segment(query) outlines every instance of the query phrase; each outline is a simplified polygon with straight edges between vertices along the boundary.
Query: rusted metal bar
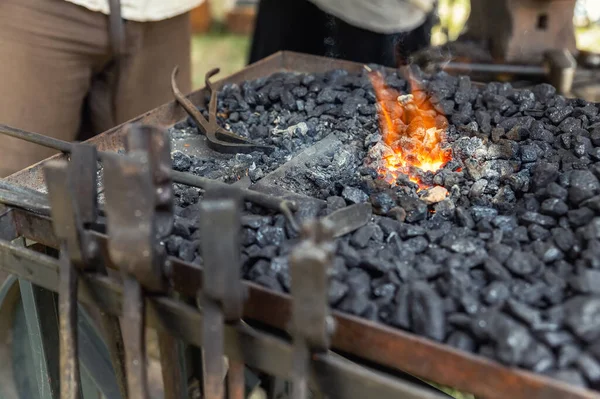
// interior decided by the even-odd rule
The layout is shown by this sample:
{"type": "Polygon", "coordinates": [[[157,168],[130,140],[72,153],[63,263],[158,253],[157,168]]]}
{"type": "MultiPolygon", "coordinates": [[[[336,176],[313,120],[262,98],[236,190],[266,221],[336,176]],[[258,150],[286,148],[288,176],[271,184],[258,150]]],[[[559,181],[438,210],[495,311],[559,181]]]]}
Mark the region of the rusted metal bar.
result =
{"type": "MultiPolygon", "coordinates": [[[[51,210],[54,230],[61,243],[61,283],[59,293],[59,305],[61,348],[61,397],[65,399],[74,399],[80,397],[80,374],[78,356],[77,331],[77,305],[76,296],[78,281],[76,269],[107,273],[98,256],[98,246],[85,230],[85,226],[95,222],[97,215],[97,152],[95,147],[83,144],[73,145],[70,163],[64,161],[52,161],[45,166],[45,177],[48,187],[48,196],[52,206],[51,210]]],[[[108,340],[108,346],[121,390],[125,395],[122,343],[118,320],[105,315],[100,315],[99,319],[102,325],[109,331],[111,336],[108,340]]]]}
{"type": "Polygon", "coordinates": [[[290,257],[291,288],[293,309],[291,322],[294,351],[293,367],[294,373],[292,399],[307,399],[309,394],[308,389],[308,378],[311,362],[311,355],[327,353],[330,343],[330,336],[333,331],[334,323],[329,314],[329,308],[327,300],[328,274],[328,268],[332,263],[335,250],[335,245],[332,239],[332,225],[326,221],[314,221],[303,227],[303,241],[295,248],[290,257]]]}
{"type": "MultiPolygon", "coordinates": [[[[240,216],[241,201],[234,190],[228,188],[220,190],[207,192],[204,200],[201,204],[201,244],[206,276],[200,295],[205,320],[204,329],[205,345],[203,345],[204,359],[204,396],[209,399],[220,399],[224,397],[223,373],[222,367],[224,323],[235,324],[240,322],[243,310],[243,286],[241,281],[240,244],[240,231],[241,227],[240,216]]],[[[229,368],[228,377],[229,399],[243,399],[244,393],[243,360],[239,354],[228,362],[234,367],[229,368]]]]}

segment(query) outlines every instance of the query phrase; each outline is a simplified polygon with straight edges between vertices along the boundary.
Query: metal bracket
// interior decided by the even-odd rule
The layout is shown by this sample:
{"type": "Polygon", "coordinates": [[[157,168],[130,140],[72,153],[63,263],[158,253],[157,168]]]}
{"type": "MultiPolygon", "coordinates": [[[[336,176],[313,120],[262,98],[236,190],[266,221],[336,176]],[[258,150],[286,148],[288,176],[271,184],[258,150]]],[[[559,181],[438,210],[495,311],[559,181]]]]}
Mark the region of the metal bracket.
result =
{"type": "MultiPolygon", "coordinates": [[[[205,275],[201,297],[201,304],[205,319],[203,326],[204,376],[204,396],[209,399],[222,399],[224,395],[222,360],[224,352],[224,324],[236,324],[240,322],[243,310],[244,292],[241,278],[240,257],[240,235],[241,223],[240,219],[241,199],[233,190],[225,188],[207,192],[201,206],[201,241],[205,275]]],[[[229,357],[228,384],[228,398],[237,399],[244,399],[244,366],[242,354],[238,351],[234,358],[229,357]]]]}
{"type": "Polygon", "coordinates": [[[331,335],[334,330],[334,321],[330,314],[327,300],[328,274],[328,268],[332,263],[335,250],[335,245],[332,239],[332,225],[325,220],[311,222],[303,226],[303,240],[293,251],[290,257],[292,308],[291,330],[294,349],[292,370],[293,374],[293,387],[292,398],[297,399],[307,399],[309,394],[308,385],[311,354],[326,352],[329,348],[331,335]]]}

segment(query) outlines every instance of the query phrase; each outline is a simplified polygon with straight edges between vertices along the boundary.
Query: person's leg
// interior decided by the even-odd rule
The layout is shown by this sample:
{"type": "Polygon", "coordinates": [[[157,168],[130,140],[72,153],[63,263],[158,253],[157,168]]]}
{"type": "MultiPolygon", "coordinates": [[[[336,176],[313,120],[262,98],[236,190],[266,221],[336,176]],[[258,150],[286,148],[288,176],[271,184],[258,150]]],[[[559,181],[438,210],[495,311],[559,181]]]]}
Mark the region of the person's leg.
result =
{"type": "MultiPolygon", "coordinates": [[[[91,63],[99,58],[102,50],[96,46],[98,37],[105,32],[105,17],[64,1],[50,0],[5,0],[0,2],[0,58],[4,60],[0,64],[0,123],[66,140],[74,140],[79,127],[81,106],[88,88],[91,74],[91,63]]],[[[55,151],[0,135],[0,177],[6,176],[52,155],[55,151]]]]}
{"type": "Polygon", "coordinates": [[[120,63],[116,95],[117,123],[122,123],[173,100],[170,77],[175,66],[179,66],[178,85],[183,93],[191,92],[191,25],[189,12],[163,21],[140,23],[130,21],[126,23],[126,54],[120,63]]]}
{"type": "Polygon", "coordinates": [[[249,60],[252,63],[282,50],[295,51],[315,55],[325,55],[324,41],[326,40],[325,31],[326,14],[308,0],[261,0],[258,9],[249,60]]]}

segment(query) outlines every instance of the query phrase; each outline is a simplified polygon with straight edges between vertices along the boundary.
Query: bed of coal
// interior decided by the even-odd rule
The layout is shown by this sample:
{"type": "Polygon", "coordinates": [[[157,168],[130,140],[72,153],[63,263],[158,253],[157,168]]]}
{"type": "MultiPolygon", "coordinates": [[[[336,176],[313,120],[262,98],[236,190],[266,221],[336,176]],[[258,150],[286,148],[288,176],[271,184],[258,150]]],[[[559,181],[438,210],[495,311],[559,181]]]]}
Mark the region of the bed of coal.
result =
{"type": "MultiPolygon", "coordinates": [[[[266,78],[223,87],[219,96],[219,123],[240,135],[278,148],[269,155],[258,153],[202,159],[174,151],[173,168],[232,183],[244,177],[246,184],[271,185],[320,201],[300,201],[299,220],[328,215],[352,204],[370,203],[373,215],[365,225],[337,238],[337,255],[331,271],[329,302],[335,309],[398,328],[513,366],[552,376],[573,384],[600,389],[600,118],[598,105],[557,95],[553,87],[543,84],[531,90],[515,90],[507,83],[472,84],[468,77],[426,76],[414,69],[408,82],[395,73],[377,72],[375,66],[357,75],[338,70],[320,74],[279,73],[266,78]],[[434,168],[419,169],[418,151],[444,158],[434,168]],[[405,118],[417,109],[426,110],[411,121],[405,118]],[[393,118],[403,119],[399,128],[393,118]]],[[[244,277],[276,291],[289,291],[288,255],[299,237],[282,215],[270,213],[247,204],[243,218],[242,251],[244,277]]],[[[186,261],[202,263],[197,232],[200,194],[193,188],[176,187],[177,202],[174,234],[164,242],[169,253],[186,261]]],[[[198,135],[194,123],[187,120],[170,129],[173,136],[198,135]]]]}

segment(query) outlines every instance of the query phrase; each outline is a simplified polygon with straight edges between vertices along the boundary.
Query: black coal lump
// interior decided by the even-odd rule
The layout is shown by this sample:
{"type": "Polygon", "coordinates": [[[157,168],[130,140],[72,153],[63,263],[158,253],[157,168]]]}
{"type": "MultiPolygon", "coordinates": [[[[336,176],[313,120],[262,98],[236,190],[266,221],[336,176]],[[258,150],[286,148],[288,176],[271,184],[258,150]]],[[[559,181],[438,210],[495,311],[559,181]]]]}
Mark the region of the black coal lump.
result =
{"type": "Polygon", "coordinates": [[[475,352],[477,346],[475,340],[468,333],[458,330],[451,333],[446,340],[446,344],[458,349],[471,353],[475,352]]]}
{"type": "Polygon", "coordinates": [[[416,333],[441,342],[445,338],[446,325],[443,302],[435,290],[428,284],[422,281],[418,281],[412,284],[410,291],[410,315],[412,328],[416,333]]]}
{"type": "Polygon", "coordinates": [[[573,170],[570,174],[569,200],[575,205],[577,205],[583,201],[597,194],[600,190],[600,182],[596,176],[589,170],[573,170]]]}
{"type": "Polygon", "coordinates": [[[587,380],[592,386],[596,386],[600,381],[600,364],[597,360],[590,356],[584,353],[577,358],[576,364],[578,368],[587,380]]]}
{"type": "Polygon", "coordinates": [[[506,262],[506,266],[510,271],[516,275],[523,276],[531,274],[541,269],[542,265],[540,261],[536,256],[531,253],[518,250],[515,250],[507,260],[506,262]]]}
{"type": "Polygon", "coordinates": [[[272,219],[270,216],[250,215],[242,215],[241,220],[242,226],[254,229],[258,229],[265,226],[272,224],[272,219]]]}
{"type": "Polygon", "coordinates": [[[482,298],[488,305],[495,306],[501,306],[510,296],[510,291],[508,286],[505,282],[499,281],[494,281],[482,290],[482,298]]]}
{"type": "Polygon", "coordinates": [[[349,289],[348,285],[336,279],[331,279],[329,284],[328,291],[328,301],[331,306],[335,306],[344,298],[347,293],[349,289]]]}
{"type": "Polygon", "coordinates": [[[183,172],[187,172],[190,168],[192,164],[192,159],[188,155],[183,153],[179,151],[172,152],[172,168],[177,171],[183,172]]]}
{"type": "Polygon", "coordinates": [[[280,227],[270,226],[265,226],[258,229],[257,233],[256,238],[257,243],[262,247],[266,246],[271,245],[279,246],[284,241],[286,237],[284,228],[280,227]]]}
{"type": "Polygon", "coordinates": [[[179,246],[178,257],[184,261],[189,262],[193,261],[195,257],[196,252],[199,247],[199,241],[193,241],[183,240],[179,246]]]}
{"type": "Polygon", "coordinates": [[[567,344],[560,347],[558,352],[557,365],[560,369],[564,369],[573,365],[574,365],[581,354],[581,349],[577,345],[571,344],[567,344]]]}
{"type": "Polygon", "coordinates": [[[600,297],[594,296],[575,296],[565,303],[565,321],[570,330],[579,338],[584,341],[590,343],[600,338],[600,297]]]}
{"type": "Polygon", "coordinates": [[[566,331],[545,331],[536,333],[536,335],[540,340],[542,342],[552,348],[558,348],[574,342],[574,336],[570,333],[566,331]]]}
{"type": "Polygon", "coordinates": [[[536,341],[534,341],[526,350],[522,363],[523,366],[535,372],[541,373],[554,368],[556,361],[555,357],[551,350],[546,346],[536,341]]]}
{"type": "Polygon", "coordinates": [[[570,368],[570,369],[556,370],[548,373],[548,376],[552,378],[566,383],[578,387],[587,388],[587,384],[579,370],[570,368]]]}
{"type": "Polygon", "coordinates": [[[497,358],[506,364],[511,366],[522,364],[527,350],[533,343],[533,339],[527,329],[522,325],[511,318],[499,312],[491,312],[491,316],[487,318],[490,338],[494,345],[497,358]]]}
{"type": "Polygon", "coordinates": [[[361,190],[357,188],[349,186],[346,186],[342,192],[342,197],[350,204],[367,202],[369,198],[367,194],[361,190]]]}
{"type": "Polygon", "coordinates": [[[572,289],[577,292],[585,294],[591,294],[600,295],[600,270],[586,269],[578,272],[578,274],[570,277],[569,280],[569,284],[572,289]]]}

